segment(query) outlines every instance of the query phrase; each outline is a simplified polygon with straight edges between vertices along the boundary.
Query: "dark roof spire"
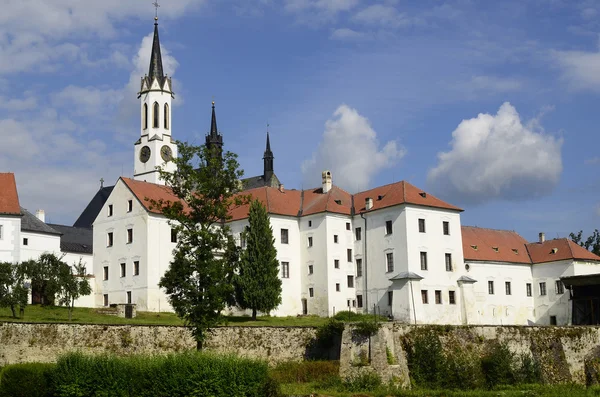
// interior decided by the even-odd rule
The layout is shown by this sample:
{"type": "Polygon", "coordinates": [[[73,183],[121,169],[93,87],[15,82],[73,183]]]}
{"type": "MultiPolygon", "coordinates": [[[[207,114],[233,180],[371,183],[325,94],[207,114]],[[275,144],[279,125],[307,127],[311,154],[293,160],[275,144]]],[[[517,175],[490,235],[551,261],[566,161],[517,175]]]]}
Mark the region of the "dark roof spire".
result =
{"type": "Polygon", "coordinates": [[[158,78],[160,83],[162,84],[164,77],[163,67],[162,60],[159,37],[158,28],[158,17],[155,17],[155,22],[153,42],[148,76],[152,81],[154,78],[158,78]]]}
{"type": "Polygon", "coordinates": [[[218,133],[217,125],[215,107],[215,103],[213,100],[212,105],[212,111],[211,126],[210,133],[206,137],[206,146],[210,148],[217,148],[219,156],[221,155],[223,144],[223,139],[222,135],[218,133]]]}
{"type": "Polygon", "coordinates": [[[212,105],[212,113],[211,124],[210,135],[211,137],[215,137],[218,136],[218,132],[216,118],[215,107],[215,103],[213,100],[212,105]]]}
{"type": "Polygon", "coordinates": [[[263,170],[263,178],[266,183],[269,184],[274,174],[274,156],[270,146],[269,125],[267,123],[267,134],[266,147],[263,158],[264,167],[263,170]]]}

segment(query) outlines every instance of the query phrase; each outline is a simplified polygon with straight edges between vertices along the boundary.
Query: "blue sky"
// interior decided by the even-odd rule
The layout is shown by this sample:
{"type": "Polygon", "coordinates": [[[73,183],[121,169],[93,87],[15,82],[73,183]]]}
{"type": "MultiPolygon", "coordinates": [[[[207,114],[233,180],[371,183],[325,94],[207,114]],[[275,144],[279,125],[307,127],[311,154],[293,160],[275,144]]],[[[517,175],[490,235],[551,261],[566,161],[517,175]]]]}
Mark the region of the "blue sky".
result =
{"type": "MultiPolygon", "coordinates": [[[[351,0],[164,0],[158,12],[165,68],[174,79],[173,137],[199,144],[210,127],[210,101],[216,100],[218,121],[227,149],[236,153],[247,176],[261,174],[267,121],[270,126],[276,173],[288,188],[317,187],[323,169],[331,169],[335,183],[353,192],[404,179],[462,208],[462,224],[515,230],[531,241],[543,230],[551,238],[582,229],[587,233],[600,225],[600,149],[597,126],[600,122],[600,1],[531,0],[526,2],[351,0]]],[[[84,2],[73,0],[23,0],[6,4],[0,17],[0,171],[15,172],[22,205],[31,210],[45,208],[49,222],[72,224],[99,186],[100,177],[112,185],[120,175],[131,176],[133,168],[133,144],[139,136],[139,105],[136,98],[140,77],[147,71],[154,12],[151,0],[84,2]]]]}

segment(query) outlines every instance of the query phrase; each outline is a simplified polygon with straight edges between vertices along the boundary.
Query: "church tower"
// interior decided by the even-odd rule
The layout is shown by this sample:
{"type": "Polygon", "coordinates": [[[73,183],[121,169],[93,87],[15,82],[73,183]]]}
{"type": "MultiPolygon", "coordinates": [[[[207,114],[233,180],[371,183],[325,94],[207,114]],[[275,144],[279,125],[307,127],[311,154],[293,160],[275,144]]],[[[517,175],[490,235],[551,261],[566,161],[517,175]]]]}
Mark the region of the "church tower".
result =
{"type": "Polygon", "coordinates": [[[263,170],[263,178],[266,185],[270,185],[274,172],[274,156],[270,146],[270,141],[269,132],[267,129],[267,134],[266,147],[263,158],[264,165],[263,170]]]}
{"type": "Polygon", "coordinates": [[[205,143],[206,147],[212,151],[214,150],[213,154],[214,153],[220,157],[222,156],[223,140],[223,136],[218,132],[217,125],[215,107],[215,103],[213,100],[212,105],[212,113],[210,133],[205,137],[205,143]]]}
{"type": "Polygon", "coordinates": [[[158,17],[155,17],[154,34],[149,70],[149,74],[141,78],[141,88],[138,96],[141,106],[141,136],[135,144],[134,157],[134,179],[164,185],[164,181],[160,177],[157,167],[161,167],[167,171],[174,172],[176,167],[171,159],[177,156],[177,146],[171,136],[172,125],[171,121],[171,101],[174,96],[172,89],[172,79],[164,75],[158,30],[158,17]]]}

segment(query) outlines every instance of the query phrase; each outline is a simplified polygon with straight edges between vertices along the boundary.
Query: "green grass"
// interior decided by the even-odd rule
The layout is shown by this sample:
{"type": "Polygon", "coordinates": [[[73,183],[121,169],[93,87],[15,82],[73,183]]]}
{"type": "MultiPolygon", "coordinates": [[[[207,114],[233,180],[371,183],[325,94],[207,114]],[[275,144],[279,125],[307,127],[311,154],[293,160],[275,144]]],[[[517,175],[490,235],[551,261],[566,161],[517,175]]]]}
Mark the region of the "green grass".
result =
{"type": "MultiPolygon", "coordinates": [[[[73,317],[71,323],[79,324],[126,325],[155,325],[178,326],[184,325],[183,321],[177,317],[174,313],[138,312],[135,319],[127,319],[99,313],[101,309],[83,308],[74,308],[73,317]]],[[[9,308],[0,308],[0,322],[21,322],[44,323],[68,323],[68,309],[64,307],[44,307],[37,305],[30,305],[26,307],[24,317],[15,319],[9,308]]],[[[324,324],[328,319],[314,316],[292,317],[258,317],[256,321],[252,321],[250,317],[243,317],[225,317],[222,325],[227,326],[308,326],[315,327],[324,324]]]]}

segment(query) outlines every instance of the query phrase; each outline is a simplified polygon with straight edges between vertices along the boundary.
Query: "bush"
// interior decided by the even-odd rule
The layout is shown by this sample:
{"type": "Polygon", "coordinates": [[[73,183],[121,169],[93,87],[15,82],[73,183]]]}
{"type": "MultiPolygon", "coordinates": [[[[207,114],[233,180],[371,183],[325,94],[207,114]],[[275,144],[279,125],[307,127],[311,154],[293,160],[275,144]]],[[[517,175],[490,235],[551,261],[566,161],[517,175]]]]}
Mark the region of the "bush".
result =
{"type": "Polygon", "coordinates": [[[343,382],[343,388],[350,392],[373,392],[382,387],[382,383],[381,378],[375,373],[370,372],[368,373],[362,374],[354,377],[343,382]]]}
{"type": "Polygon", "coordinates": [[[193,396],[279,396],[278,384],[269,377],[266,363],[229,356],[219,356],[203,353],[186,353],[177,355],[157,356],[136,356],[127,358],[108,356],[85,356],[81,354],[70,354],[59,358],[54,376],[55,395],[59,397],[92,396],[163,396],[184,395],[193,396]]]}
{"type": "Polygon", "coordinates": [[[432,389],[440,387],[445,376],[446,364],[446,360],[441,343],[437,335],[433,331],[429,330],[423,333],[416,335],[412,342],[412,346],[407,346],[407,358],[410,376],[416,385],[432,389]]]}
{"type": "Polygon", "coordinates": [[[515,355],[508,348],[506,344],[495,343],[491,348],[487,354],[482,358],[481,363],[482,368],[488,388],[492,388],[499,385],[512,385],[516,383],[515,368],[515,355]]]}
{"type": "Polygon", "coordinates": [[[44,397],[52,395],[50,383],[55,366],[55,364],[39,363],[26,363],[24,364],[17,364],[4,367],[0,373],[0,397],[44,397]]]}
{"type": "Polygon", "coordinates": [[[381,327],[381,323],[372,320],[364,319],[355,324],[354,332],[358,335],[364,337],[369,337],[375,335],[381,327]]]}
{"type": "Polygon", "coordinates": [[[269,371],[272,378],[280,383],[309,383],[316,382],[329,383],[332,378],[339,377],[339,361],[305,361],[301,362],[288,362],[280,364],[269,371]]]}
{"type": "Polygon", "coordinates": [[[341,338],[344,328],[344,323],[334,318],[330,319],[324,324],[317,328],[316,337],[316,343],[317,347],[323,348],[327,348],[334,344],[337,339],[341,338]]]}

